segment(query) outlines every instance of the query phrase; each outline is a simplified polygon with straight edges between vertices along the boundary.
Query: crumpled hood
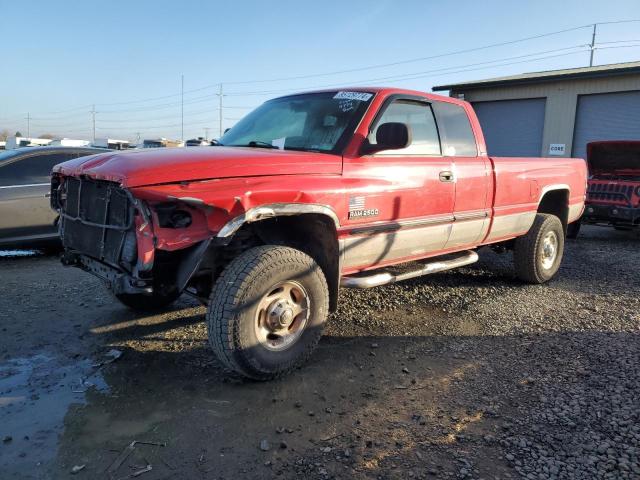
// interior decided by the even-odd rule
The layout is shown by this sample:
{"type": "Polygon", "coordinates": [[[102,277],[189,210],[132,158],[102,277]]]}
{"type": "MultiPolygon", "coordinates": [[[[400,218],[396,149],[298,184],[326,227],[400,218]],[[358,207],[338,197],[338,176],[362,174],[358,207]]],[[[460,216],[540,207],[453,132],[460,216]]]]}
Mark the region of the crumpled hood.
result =
{"type": "Polygon", "coordinates": [[[589,165],[590,175],[596,175],[601,174],[636,175],[640,175],[640,141],[600,141],[598,142],[592,142],[587,145],[587,161],[589,165]]]}
{"type": "Polygon", "coordinates": [[[97,179],[117,182],[127,187],[208,179],[273,175],[318,174],[339,174],[342,170],[342,160],[340,156],[319,153],[243,147],[218,147],[207,147],[164,148],[111,152],[75,159],[55,166],[53,171],[64,175],[75,176],[85,175],[97,179]]]}

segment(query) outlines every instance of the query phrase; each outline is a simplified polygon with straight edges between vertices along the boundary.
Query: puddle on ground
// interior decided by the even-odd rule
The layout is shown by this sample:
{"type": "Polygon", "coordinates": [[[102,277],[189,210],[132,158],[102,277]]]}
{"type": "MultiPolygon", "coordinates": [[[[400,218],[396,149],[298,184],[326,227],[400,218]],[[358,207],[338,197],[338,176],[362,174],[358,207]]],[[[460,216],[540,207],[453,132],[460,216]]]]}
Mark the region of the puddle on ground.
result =
{"type": "Polygon", "coordinates": [[[98,365],[87,359],[65,364],[52,356],[39,354],[31,357],[10,359],[0,364],[0,443],[0,470],[11,476],[26,472],[34,473],[41,466],[44,474],[44,465],[56,456],[59,436],[62,431],[64,418],[72,404],[82,405],[86,403],[85,394],[90,390],[107,391],[107,385],[103,379],[98,365]]]}
{"type": "Polygon", "coordinates": [[[4,258],[25,257],[29,257],[43,254],[38,250],[0,250],[0,257],[4,258]]]}

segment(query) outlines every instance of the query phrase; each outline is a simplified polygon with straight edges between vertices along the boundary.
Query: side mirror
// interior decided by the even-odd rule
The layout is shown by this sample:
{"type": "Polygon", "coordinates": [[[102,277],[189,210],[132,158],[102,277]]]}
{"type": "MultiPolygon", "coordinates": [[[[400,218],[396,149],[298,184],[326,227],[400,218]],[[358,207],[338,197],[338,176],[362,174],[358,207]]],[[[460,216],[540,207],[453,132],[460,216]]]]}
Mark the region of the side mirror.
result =
{"type": "Polygon", "coordinates": [[[368,154],[386,150],[392,150],[406,148],[411,142],[411,135],[410,130],[407,124],[398,122],[388,122],[378,126],[376,133],[376,144],[366,144],[364,148],[364,153],[368,154]]]}

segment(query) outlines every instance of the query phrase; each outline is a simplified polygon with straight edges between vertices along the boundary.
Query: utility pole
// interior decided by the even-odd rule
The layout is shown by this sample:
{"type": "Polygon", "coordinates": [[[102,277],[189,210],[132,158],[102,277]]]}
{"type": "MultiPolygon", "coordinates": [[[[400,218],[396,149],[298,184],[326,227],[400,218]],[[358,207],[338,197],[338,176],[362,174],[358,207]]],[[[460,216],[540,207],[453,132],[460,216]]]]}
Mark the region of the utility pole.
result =
{"type": "Polygon", "coordinates": [[[205,140],[209,141],[208,140],[209,132],[210,128],[208,127],[206,127],[204,128],[205,132],[205,140]]]}
{"type": "Polygon", "coordinates": [[[184,141],[184,75],[181,75],[181,141],[184,141]]]}
{"type": "Polygon", "coordinates": [[[95,145],[96,137],[96,127],[95,116],[97,112],[95,110],[95,104],[93,104],[92,107],[92,109],[90,113],[92,114],[92,124],[93,138],[93,142],[95,145]]]}
{"type": "Polygon", "coordinates": [[[222,121],[223,115],[222,111],[223,107],[223,86],[221,82],[219,85],[219,134],[219,138],[221,138],[223,134],[223,130],[222,121]]]}
{"type": "Polygon", "coordinates": [[[596,37],[597,23],[594,23],[593,26],[592,36],[592,40],[590,44],[590,59],[589,66],[591,67],[593,66],[593,62],[595,49],[595,43],[596,37]]]}
{"type": "Polygon", "coordinates": [[[26,117],[25,118],[27,121],[27,138],[30,138],[30,119],[31,121],[30,113],[28,112],[26,117]]]}

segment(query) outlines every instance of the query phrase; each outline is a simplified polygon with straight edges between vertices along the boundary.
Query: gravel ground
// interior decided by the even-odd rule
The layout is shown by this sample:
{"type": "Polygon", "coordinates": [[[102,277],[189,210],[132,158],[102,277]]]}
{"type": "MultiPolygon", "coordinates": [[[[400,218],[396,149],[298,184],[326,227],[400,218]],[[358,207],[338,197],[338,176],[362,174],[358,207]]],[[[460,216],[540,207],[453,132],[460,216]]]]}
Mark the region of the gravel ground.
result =
{"type": "Polygon", "coordinates": [[[74,478],[105,475],[111,468],[118,479],[152,466],[141,478],[353,478],[390,479],[427,478],[640,479],[640,262],[638,234],[586,227],[577,241],[569,241],[559,278],[543,286],[522,285],[512,277],[510,256],[482,251],[480,263],[472,267],[366,291],[342,291],[339,311],[332,317],[318,351],[307,366],[278,381],[266,383],[247,382],[228,376],[213,358],[207,345],[202,308],[183,298],[172,311],[156,316],[137,316],[112,301],[98,281],[77,270],[61,268],[54,257],[0,258],[0,441],[0,469],[11,478],[70,478],[72,469],[84,465],[74,478]],[[162,445],[140,445],[118,466],[119,453],[134,440],[155,442],[162,445]]]}

